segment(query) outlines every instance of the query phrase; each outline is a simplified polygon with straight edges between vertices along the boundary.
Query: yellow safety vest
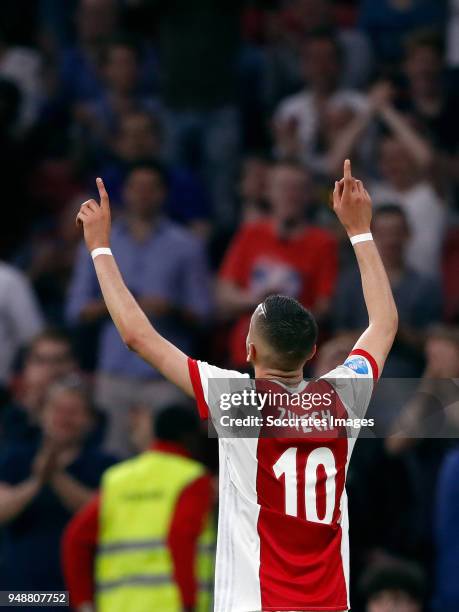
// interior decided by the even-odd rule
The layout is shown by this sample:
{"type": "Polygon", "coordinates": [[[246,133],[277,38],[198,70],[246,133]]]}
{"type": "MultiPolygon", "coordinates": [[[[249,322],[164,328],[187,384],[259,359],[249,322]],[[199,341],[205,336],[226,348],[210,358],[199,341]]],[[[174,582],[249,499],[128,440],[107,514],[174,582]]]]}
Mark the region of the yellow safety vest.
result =
{"type": "MultiPolygon", "coordinates": [[[[95,568],[96,586],[96,600],[98,612],[181,612],[182,608],[179,592],[173,578],[173,563],[167,543],[170,524],[177,499],[186,486],[205,473],[204,467],[194,460],[174,454],[157,451],[148,451],[135,458],[114,466],[106,471],[102,483],[101,508],[99,522],[99,545],[95,568]]],[[[209,516],[208,523],[199,539],[195,570],[199,586],[197,612],[208,612],[211,607],[211,593],[213,576],[215,533],[209,516]]]]}

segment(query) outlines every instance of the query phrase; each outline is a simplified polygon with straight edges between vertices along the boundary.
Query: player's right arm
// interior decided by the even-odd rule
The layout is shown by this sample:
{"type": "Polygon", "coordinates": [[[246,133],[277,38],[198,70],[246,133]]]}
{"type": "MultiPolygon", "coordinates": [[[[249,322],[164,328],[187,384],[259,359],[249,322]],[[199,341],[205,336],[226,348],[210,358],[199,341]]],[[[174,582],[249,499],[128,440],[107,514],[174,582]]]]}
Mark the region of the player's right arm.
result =
{"type": "MultiPolygon", "coordinates": [[[[363,292],[369,320],[368,326],[355,345],[354,350],[359,349],[364,351],[374,358],[378,367],[378,372],[382,371],[385,361],[394,341],[398,325],[398,315],[389,281],[377,248],[373,241],[367,241],[356,244],[354,248],[361,275],[363,292]]],[[[335,189],[333,195],[333,208],[349,237],[370,232],[372,212],[371,198],[361,182],[352,178],[350,161],[346,160],[344,164],[344,178],[339,182],[335,183],[335,189]]]]}
{"type": "MultiPolygon", "coordinates": [[[[188,368],[188,359],[186,355],[157,332],[125,284],[114,257],[109,255],[99,255],[94,261],[97,276],[106,306],[114,323],[127,347],[149,363],[165,377],[189,395],[194,396],[188,368]]],[[[86,246],[90,252],[97,248],[110,247],[110,230],[111,224],[109,200],[102,179],[98,178],[97,182],[100,198],[100,206],[94,199],[82,204],[76,220],[83,225],[86,246]]]]}

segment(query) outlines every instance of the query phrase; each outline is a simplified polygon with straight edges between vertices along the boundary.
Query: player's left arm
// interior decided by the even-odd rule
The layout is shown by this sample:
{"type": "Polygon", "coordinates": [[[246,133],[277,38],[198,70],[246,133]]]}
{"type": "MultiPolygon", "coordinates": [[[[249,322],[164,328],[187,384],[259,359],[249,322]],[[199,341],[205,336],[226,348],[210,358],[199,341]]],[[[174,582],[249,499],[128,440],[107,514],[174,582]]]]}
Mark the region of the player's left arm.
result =
{"type": "MultiPolygon", "coordinates": [[[[114,257],[110,255],[98,255],[94,261],[96,273],[107,309],[126,346],[159,371],[162,375],[189,395],[194,396],[188,368],[188,359],[186,355],[157,332],[125,284],[114,257]]],[[[109,247],[111,222],[109,198],[102,180],[98,177],[97,182],[100,198],[100,205],[93,199],[82,204],[76,220],[83,225],[85,242],[90,253],[97,248],[109,247]]]]}

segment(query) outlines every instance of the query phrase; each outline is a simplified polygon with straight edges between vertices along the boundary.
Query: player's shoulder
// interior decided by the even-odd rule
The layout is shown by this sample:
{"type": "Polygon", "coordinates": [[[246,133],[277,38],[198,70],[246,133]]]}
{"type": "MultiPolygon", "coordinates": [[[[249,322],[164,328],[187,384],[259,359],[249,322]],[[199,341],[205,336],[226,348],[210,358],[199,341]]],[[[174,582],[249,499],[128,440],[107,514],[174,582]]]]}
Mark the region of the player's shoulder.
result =
{"type": "Polygon", "coordinates": [[[321,379],[348,379],[365,378],[377,380],[379,375],[376,363],[374,359],[368,352],[358,349],[351,352],[344,362],[332,370],[321,377],[321,379]]]}
{"type": "Polygon", "coordinates": [[[190,359],[191,367],[197,367],[201,376],[207,378],[223,378],[227,379],[232,378],[250,378],[250,374],[236,370],[223,368],[216,366],[204,361],[190,359]]]}

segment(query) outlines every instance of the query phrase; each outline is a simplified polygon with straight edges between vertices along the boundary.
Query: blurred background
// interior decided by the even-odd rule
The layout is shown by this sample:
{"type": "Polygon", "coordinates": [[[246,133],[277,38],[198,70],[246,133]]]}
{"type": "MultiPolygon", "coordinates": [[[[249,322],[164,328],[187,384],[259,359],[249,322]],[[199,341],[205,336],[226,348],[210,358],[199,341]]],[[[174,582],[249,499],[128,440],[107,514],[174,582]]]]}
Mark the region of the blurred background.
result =
{"type": "MultiPolygon", "coordinates": [[[[217,478],[216,446],[203,431],[186,432],[154,427],[156,416],[172,406],[192,410],[180,393],[125,348],[107,314],[91,262],[74,221],[80,203],[95,195],[95,178],[102,175],[111,199],[113,218],[112,248],[127,284],[159,331],[189,354],[224,367],[246,368],[244,341],[251,309],[270,293],[292,294],[315,313],[321,328],[319,356],[305,374],[322,375],[344,358],[367,321],[357,268],[349,242],[329,208],[330,191],[346,157],[352,157],[354,175],[364,180],[375,205],[373,233],[390,277],[400,315],[400,328],[383,376],[418,379],[419,395],[405,406],[393,427],[407,436],[358,442],[349,472],[353,610],[375,612],[459,611],[459,451],[454,434],[459,428],[456,380],[459,375],[459,4],[457,0],[3,0],[0,4],[0,179],[3,198],[0,243],[0,590],[64,589],[64,574],[76,609],[89,598],[74,574],[82,571],[74,557],[83,536],[74,528],[64,546],[61,537],[91,502],[107,467],[167,441],[183,446],[207,471],[212,492],[217,478]],[[428,440],[419,424],[434,410],[450,439],[428,440]],[[451,387],[436,388],[438,379],[450,379],[451,387]]],[[[157,610],[203,610],[180,583],[181,606],[157,605],[157,610]]]]}

